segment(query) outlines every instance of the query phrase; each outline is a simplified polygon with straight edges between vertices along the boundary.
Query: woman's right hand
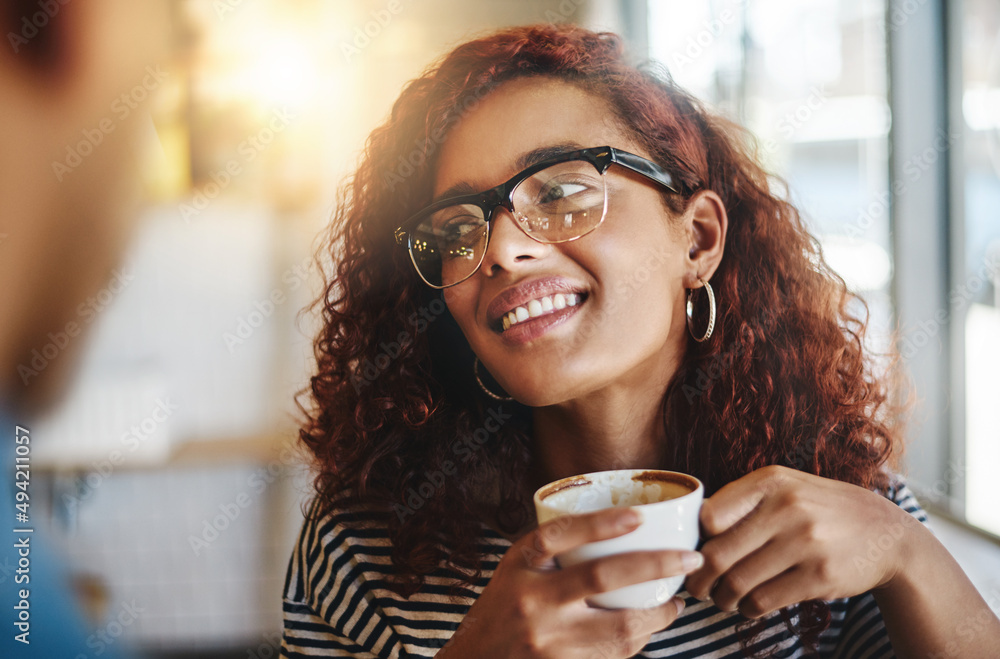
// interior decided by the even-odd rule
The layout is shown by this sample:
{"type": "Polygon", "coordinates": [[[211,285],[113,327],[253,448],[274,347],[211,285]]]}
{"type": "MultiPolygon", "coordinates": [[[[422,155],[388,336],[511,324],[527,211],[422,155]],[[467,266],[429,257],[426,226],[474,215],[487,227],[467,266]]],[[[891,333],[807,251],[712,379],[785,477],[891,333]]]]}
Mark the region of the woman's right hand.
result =
{"type": "Polygon", "coordinates": [[[652,634],[669,626],[683,609],[683,601],[677,597],[654,609],[605,610],[588,607],[586,598],[631,584],[693,572],[702,564],[699,553],[677,550],[635,552],[597,559],[559,570],[553,557],[584,544],[623,535],[641,524],[641,515],[633,509],[613,508],[592,513],[555,519],[526,534],[509,548],[491,579],[447,645],[437,655],[443,659],[478,657],[485,659],[532,658],[591,658],[611,659],[632,657],[647,644],[652,634]]]}

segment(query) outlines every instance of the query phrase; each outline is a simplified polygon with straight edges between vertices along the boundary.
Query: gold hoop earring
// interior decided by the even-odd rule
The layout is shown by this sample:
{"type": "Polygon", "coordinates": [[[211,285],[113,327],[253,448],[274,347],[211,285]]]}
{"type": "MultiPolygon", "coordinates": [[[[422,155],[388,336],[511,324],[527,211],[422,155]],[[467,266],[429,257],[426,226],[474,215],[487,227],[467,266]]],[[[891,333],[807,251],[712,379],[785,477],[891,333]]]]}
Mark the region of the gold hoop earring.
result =
{"type": "Polygon", "coordinates": [[[687,325],[692,338],[698,342],[703,342],[709,339],[713,333],[716,320],[716,303],[713,290],[709,283],[699,278],[698,281],[703,284],[708,296],[709,308],[709,318],[707,328],[703,336],[699,338],[695,333],[693,324],[694,306],[693,300],[694,288],[688,291],[686,307],[687,325]]]}
{"type": "Polygon", "coordinates": [[[476,381],[483,392],[488,396],[496,400],[505,402],[514,400],[513,397],[499,395],[489,390],[481,380],[478,368],[480,361],[477,355],[474,359],[473,367],[473,371],[476,381]]]}

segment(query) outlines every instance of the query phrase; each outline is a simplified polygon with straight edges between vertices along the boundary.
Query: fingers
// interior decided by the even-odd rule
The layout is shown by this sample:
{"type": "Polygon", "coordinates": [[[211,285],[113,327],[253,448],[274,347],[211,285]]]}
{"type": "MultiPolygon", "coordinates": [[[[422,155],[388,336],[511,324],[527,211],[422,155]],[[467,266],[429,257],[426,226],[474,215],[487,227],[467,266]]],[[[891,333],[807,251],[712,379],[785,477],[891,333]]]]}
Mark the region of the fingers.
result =
{"type": "Polygon", "coordinates": [[[804,601],[812,599],[823,599],[819,593],[809,592],[803,588],[808,588],[809,578],[801,567],[796,567],[786,571],[756,587],[741,599],[738,606],[740,613],[748,618],[758,618],[779,609],[804,601]]]}
{"type": "Polygon", "coordinates": [[[700,599],[712,598],[720,610],[737,610],[749,617],[757,617],[779,608],[809,599],[829,599],[841,592],[859,592],[844,582],[839,553],[856,538],[829,520],[831,510],[844,511],[848,506],[835,498],[835,492],[824,479],[777,467],[759,470],[725,487],[712,497],[713,506],[703,512],[702,523],[707,533],[717,533],[700,548],[705,557],[705,566],[688,577],[686,584],[690,593],[700,599]]]}
{"type": "Polygon", "coordinates": [[[719,577],[711,591],[711,598],[719,609],[725,611],[734,611],[742,607],[742,601],[760,585],[788,570],[793,563],[776,547],[776,543],[768,543],[759,550],[740,560],[719,577]]]}
{"type": "Polygon", "coordinates": [[[586,629],[580,633],[591,639],[590,646],[598,650],[600,656],[632,656],[639,652],[647,645],[652,634],[664,629],[673,623],[684,609],[684,602],[680,597],[676,597],[662,605],[648,609],[601,610],[591,609],[592,614],[586,621],[586,629]]]}
{"type": "Polygon", "coordinates": [[[761,502],[775,492],[794,476],[793,470],[777,466],[769,466],[757,470],[728,484],[704,501],[700,515],[701,524],[706,536],[711,538],[728,530],[755,510],[761,502]]]}
{"type": "Polygon", "coordinates": [[[588,561],[563,569],[558,579],[558,588],[555,594],[558,602],[567,602],[642,582],[687,574],[703,565],[703,556],[698,552],[679,550],[663,550],[625,553],[588,561]]]}
{"type": "Polygon", "coordinates": [[[728,572],[737,562],[758,551],[774,536],[775,529],[768,524],[754,523],[754,513],[725,532],[707,541],[701,549],[706,562],[702,568],[687,577],[686,586],[689,592],[698,599],[707,599],[720,577],[728,572]]]}
{"type": "Polygon", "coordinates": [[[642,522],[641,512],[631,508],[610,508],[593,513],[560,517],[543,524],[519,541],[521,554],[526,564],[530,567],[541,568],[549,566],[556,555],[588,543],[617,537],[636,529],[642,522]]]}

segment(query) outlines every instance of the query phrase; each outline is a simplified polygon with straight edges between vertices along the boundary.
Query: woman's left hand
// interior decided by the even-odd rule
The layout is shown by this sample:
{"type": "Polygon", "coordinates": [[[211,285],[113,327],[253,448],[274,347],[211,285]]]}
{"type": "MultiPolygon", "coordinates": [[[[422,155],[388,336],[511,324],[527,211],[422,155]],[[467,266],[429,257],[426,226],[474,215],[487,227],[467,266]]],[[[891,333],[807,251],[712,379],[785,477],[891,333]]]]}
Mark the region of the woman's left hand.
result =
{"type": "Polygon", "coordinates": [[[907,534],[920,522],[883,496],[858,486],[777,466],[762,468],[726,485],[704,503],[700,516],[705,542],[701,550],[706,560],[703,567],[687,576],[686,588],[694,596],[703,600],[710,597],[721,610],[736,611],[751,619],[805,600],[850,597],[888,584],[906,562],[907,534]]]}

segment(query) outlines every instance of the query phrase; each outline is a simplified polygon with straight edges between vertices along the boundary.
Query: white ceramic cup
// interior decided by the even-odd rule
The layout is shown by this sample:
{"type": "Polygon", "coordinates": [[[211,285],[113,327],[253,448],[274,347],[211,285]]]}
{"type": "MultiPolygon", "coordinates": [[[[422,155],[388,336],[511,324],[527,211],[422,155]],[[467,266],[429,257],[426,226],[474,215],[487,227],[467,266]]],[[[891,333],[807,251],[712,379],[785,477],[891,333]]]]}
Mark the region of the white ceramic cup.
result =
{"type": "MultiPolygon", "coordinates": [[[[587,544],[557,556],[558,564],[566,567],[597,558],[626,552],[671,549],[695,550],[699,537],[699,516],[704,490],[700,481],[692,476],[677,472],[637,469],[596,472],[562,479],[538,488],[533,497],[539,524],[564,516],[591,512],[611,507],[638,507],[644,519],[638,528],[619,537],[587,544]]],[[[636,608],[651,608],[667,602],[681,588],[685,575],[671,577],[635,584],[588,598],[592,606],[609,609],[636,608]]]]}

